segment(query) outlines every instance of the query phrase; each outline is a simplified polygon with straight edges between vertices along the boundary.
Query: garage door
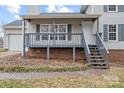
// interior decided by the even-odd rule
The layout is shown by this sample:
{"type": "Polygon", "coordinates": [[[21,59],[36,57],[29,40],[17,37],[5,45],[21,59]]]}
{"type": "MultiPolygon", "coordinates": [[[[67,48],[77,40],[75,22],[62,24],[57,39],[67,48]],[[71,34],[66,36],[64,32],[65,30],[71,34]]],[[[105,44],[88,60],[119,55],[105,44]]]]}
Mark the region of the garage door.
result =
{"type": "Polygon", "coordinates": [[[10,41],[9,46],[9,50],[14,51],[21,51],[22,49],[22,35],[18,34],[14,35],[10,35],[10,41]]]}

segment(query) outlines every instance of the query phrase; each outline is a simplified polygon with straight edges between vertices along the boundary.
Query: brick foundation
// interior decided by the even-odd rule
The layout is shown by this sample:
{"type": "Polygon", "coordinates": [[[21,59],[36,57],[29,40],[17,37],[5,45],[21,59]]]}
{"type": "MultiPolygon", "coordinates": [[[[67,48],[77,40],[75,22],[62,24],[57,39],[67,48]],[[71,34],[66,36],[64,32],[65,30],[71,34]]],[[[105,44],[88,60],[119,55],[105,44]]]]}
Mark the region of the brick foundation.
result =
{"type": "MultiPolygon", "coordinates": [[[[73,59],[73,49],[71,48],[50,48],[50,59],[73,59]]],[[[38,48],[40,49],[36,48],[30,48],[27,53],[29,57],[42,58],[47,58],[47,49],[45,48],[38,48]]],[[[84,50],[80,48],[76,48],[76,60],[85,60],[86,62],[86,59],[85,55],[84,50]]]]}
{"type": "MultiPolygon", "coordinates": [[[[50,59],[66,59],[64,60],[68,59],[71,60],[69,59],[73,59],[73,49],[71,48],[50,48],[50,59]]],[[[45,48],[38,48],[40,49],[36,48],[30,48],[27,53],[29,57],[38,58],[42,58],[46,59],[47,57],[47,49],[45,48]]],[[[109,50],[110,54],[109,55],[109,62],[123,62],[124,60],[124,50],[109,50]]],[[[83,49],[79,48],[76,48],[76,60],[83,60],[83,62],[86,62],[86,57],[83,49]]]]}
{"type": "Polygon", "coordinates": [[[123,62],[124,60],[124,50],[109,50],[110,54],[109,57],[109,61],[112,62],[123,62]]]}

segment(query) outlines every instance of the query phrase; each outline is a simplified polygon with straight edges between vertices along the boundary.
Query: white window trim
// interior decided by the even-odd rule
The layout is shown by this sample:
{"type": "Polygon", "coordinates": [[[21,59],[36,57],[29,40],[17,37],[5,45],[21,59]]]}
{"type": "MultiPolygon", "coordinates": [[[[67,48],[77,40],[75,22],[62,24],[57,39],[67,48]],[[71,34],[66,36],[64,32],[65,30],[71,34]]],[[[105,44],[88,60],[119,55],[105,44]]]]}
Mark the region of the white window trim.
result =
{"type": "Polygon", "coordinates": [[[108,42],[118,42],[118,24],[108,24],[108,32],[107,30],[108,34],[108,42]],[[116,25],[116,40],[109,40],[109,25],[116,25]]]}
{"type": "MultiPolygon", "coordinates": [[[[56,32],[59,33],[68,33],[67,26],[67,24],[57,24],[60,25],[66,25],[66,32],[56,32]]],[[[66,34],[65,40],[60,40],[63,41],[67,41],[68,39],[67,40],[68,36],[66,34]]],[[[59,31],[59,27],[58,25],[58,29],[59,31]]],[[[59,37],[58,35],[58,39],[59,41],[59,37]]]]}
{"type": "Polygon", "coordinates": [[[110,11],[109,8],[109,4],[107,7],[108,12],[112,13],[117,12],[118,12],[118,5],[116,5],[116,11],[110,11]]]}
{"type": "MultiPolygon", "coordinates": [[[[45,33],[53,33],[51,32],[50,32],[50,25],[62,25],[66,25],[66,32],[58,32],[57,30],[57,33],[68,33],[67,26],[69,24],[40,24],[40,33],[41,31],[41,26],[44,25],[48,25],[48,29],[49,31],[47,32],[42,32],[45,33]]],[[[59,40],[59,36],[57,37],[57,41],[68,41],[68,37],[67,34],[65,40],[59,40]]],[[[48,38],[48,41],[53,41],[51,40],[50,39],[50,35],[48,38]]],[[[58,27],[57,29],[59,30],[59,26],[58,27]]]]}

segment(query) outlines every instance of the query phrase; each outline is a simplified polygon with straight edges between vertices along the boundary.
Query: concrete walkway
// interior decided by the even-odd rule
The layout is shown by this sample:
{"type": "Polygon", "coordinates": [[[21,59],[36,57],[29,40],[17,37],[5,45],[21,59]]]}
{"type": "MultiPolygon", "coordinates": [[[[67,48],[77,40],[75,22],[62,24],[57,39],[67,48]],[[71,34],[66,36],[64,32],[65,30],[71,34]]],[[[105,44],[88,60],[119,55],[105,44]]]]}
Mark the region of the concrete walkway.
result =
{"type": "Polygon", "coordinates": [[[85,71],[75,72],[47,72],[49,73],[45,72],[39,73],[35,72],[27,73],[8,73],[0,72],[0,79],[34,79],[47,78],[45,79],[49,78],[64,77],[75,77],[73,78],[80,77],[94,77],[94,76],[103,74],[105,71],[105,70],[92,69],[92,70],[85,71]]]}

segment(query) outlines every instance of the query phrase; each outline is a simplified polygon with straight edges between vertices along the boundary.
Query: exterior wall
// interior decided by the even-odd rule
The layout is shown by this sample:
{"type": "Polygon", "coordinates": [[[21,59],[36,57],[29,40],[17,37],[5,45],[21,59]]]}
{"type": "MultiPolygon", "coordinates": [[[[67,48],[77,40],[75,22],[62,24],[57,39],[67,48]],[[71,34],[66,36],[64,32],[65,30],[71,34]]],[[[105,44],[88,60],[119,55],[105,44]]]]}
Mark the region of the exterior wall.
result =
{"type": "Polygon", "coordinates": [[[97,15],[101,14],[99,15],[103,14],[103,5],[89,5],[87,10],[86,13],[87,14],[99,14],[97,15]]]}
{"type": "MultiPolygon", "coordinates": [[[[79,19],[56,19],[55,22],[55,24],[72,24],[72,32],[81,32],[81,27],[80,23],[81,25],[81,20],[79,19]]],[[[32,32],[36,32],[36,24],[53,24],[53,20],[51,19],[45,19],[47,20],[43,19],[45,20],[32,20],[30,24],[29,22],[29,30],[27,31],[32,32]]]]}
{"type": "MultiPolygon", "coordinates": [[[[50,59],[73,59],[73,49],[71,48],[50,48],[50,59]]],[[[38,49],[34,48],[36,49],[30,48],[28,52],[27,51],[27,56],[32,57],[39,58],[37,57],[44,58],[46,59],[47,57],[47,49],[45,48],[40,49],[36,48],[38,49]]],[[[85,54],[83,49],[79,48],[77,49],[76,50],[76,60],[79,61],[77,60],[82,60],[82,62],[86,62],[86,59],[85,54]]]]}
{"type": "Polygon", "coordinates": [[[40,15],[40,5],[28,5],[28,14],[26,15],[40,15]]]}
{"type": "Polygon", "coordinates": [[[92,9],[92,7],[93,6],[89,5],[85,13],[88,14],[92,14],[92,11],[91,13],[92,9]]]}
{"type": "MultiPolygon", "coordinates": [[[[124,13],[118,13],[120,12],[116,13],[104,13],[102,17],[100,17],[99,24],[100,22],[99,28],[99,30],[102,34],[103,37],[103,24],[118,24],[116,25],[120,24],[124,24],[124,17],[123,19],[124,13]]],[[[124,41],[116,41],[112,42],[108,41],[109,42],[105,42],[105,44],[108,48],[109,49],[124,49],[123,45],[124,47],[124,41]]],[[[118,29],[117,32],[118,34],[118,29]]],[[[118,36],[117,37],[118,39],[118,36]]]]}
{"type": "MultiPolygon", "coordinates": [[[[103,24],[124,24],[124,17],[123,19],[124,15],[124,12],[104,12],[104,6],[102,5],[95,5],[93,6],[89,6],[87,11],[85,12],[88,14],[100,14],[101,16],[99,19],[99,32],[102,33],[102,39],[103,37],[103,24]],[[93,9],[91,9],[92,7],[93,9]],[[93,12],[91,11],[93,10],[93,12]]],[[[124,49],[123,45],[124,47],[124,41],[117,41],[111,42],[107,41],[109,42],[105,42],[105,46],[106,45],[108,49],[124,49]]]]}
{"type": "Polygon", "coordinates": [[[124,50],[118,50],[120,49],[116,50],[109,50],[110,54],[109,57],[109,61],[112,62],[123,62],[124,60],[124,50]]]}

